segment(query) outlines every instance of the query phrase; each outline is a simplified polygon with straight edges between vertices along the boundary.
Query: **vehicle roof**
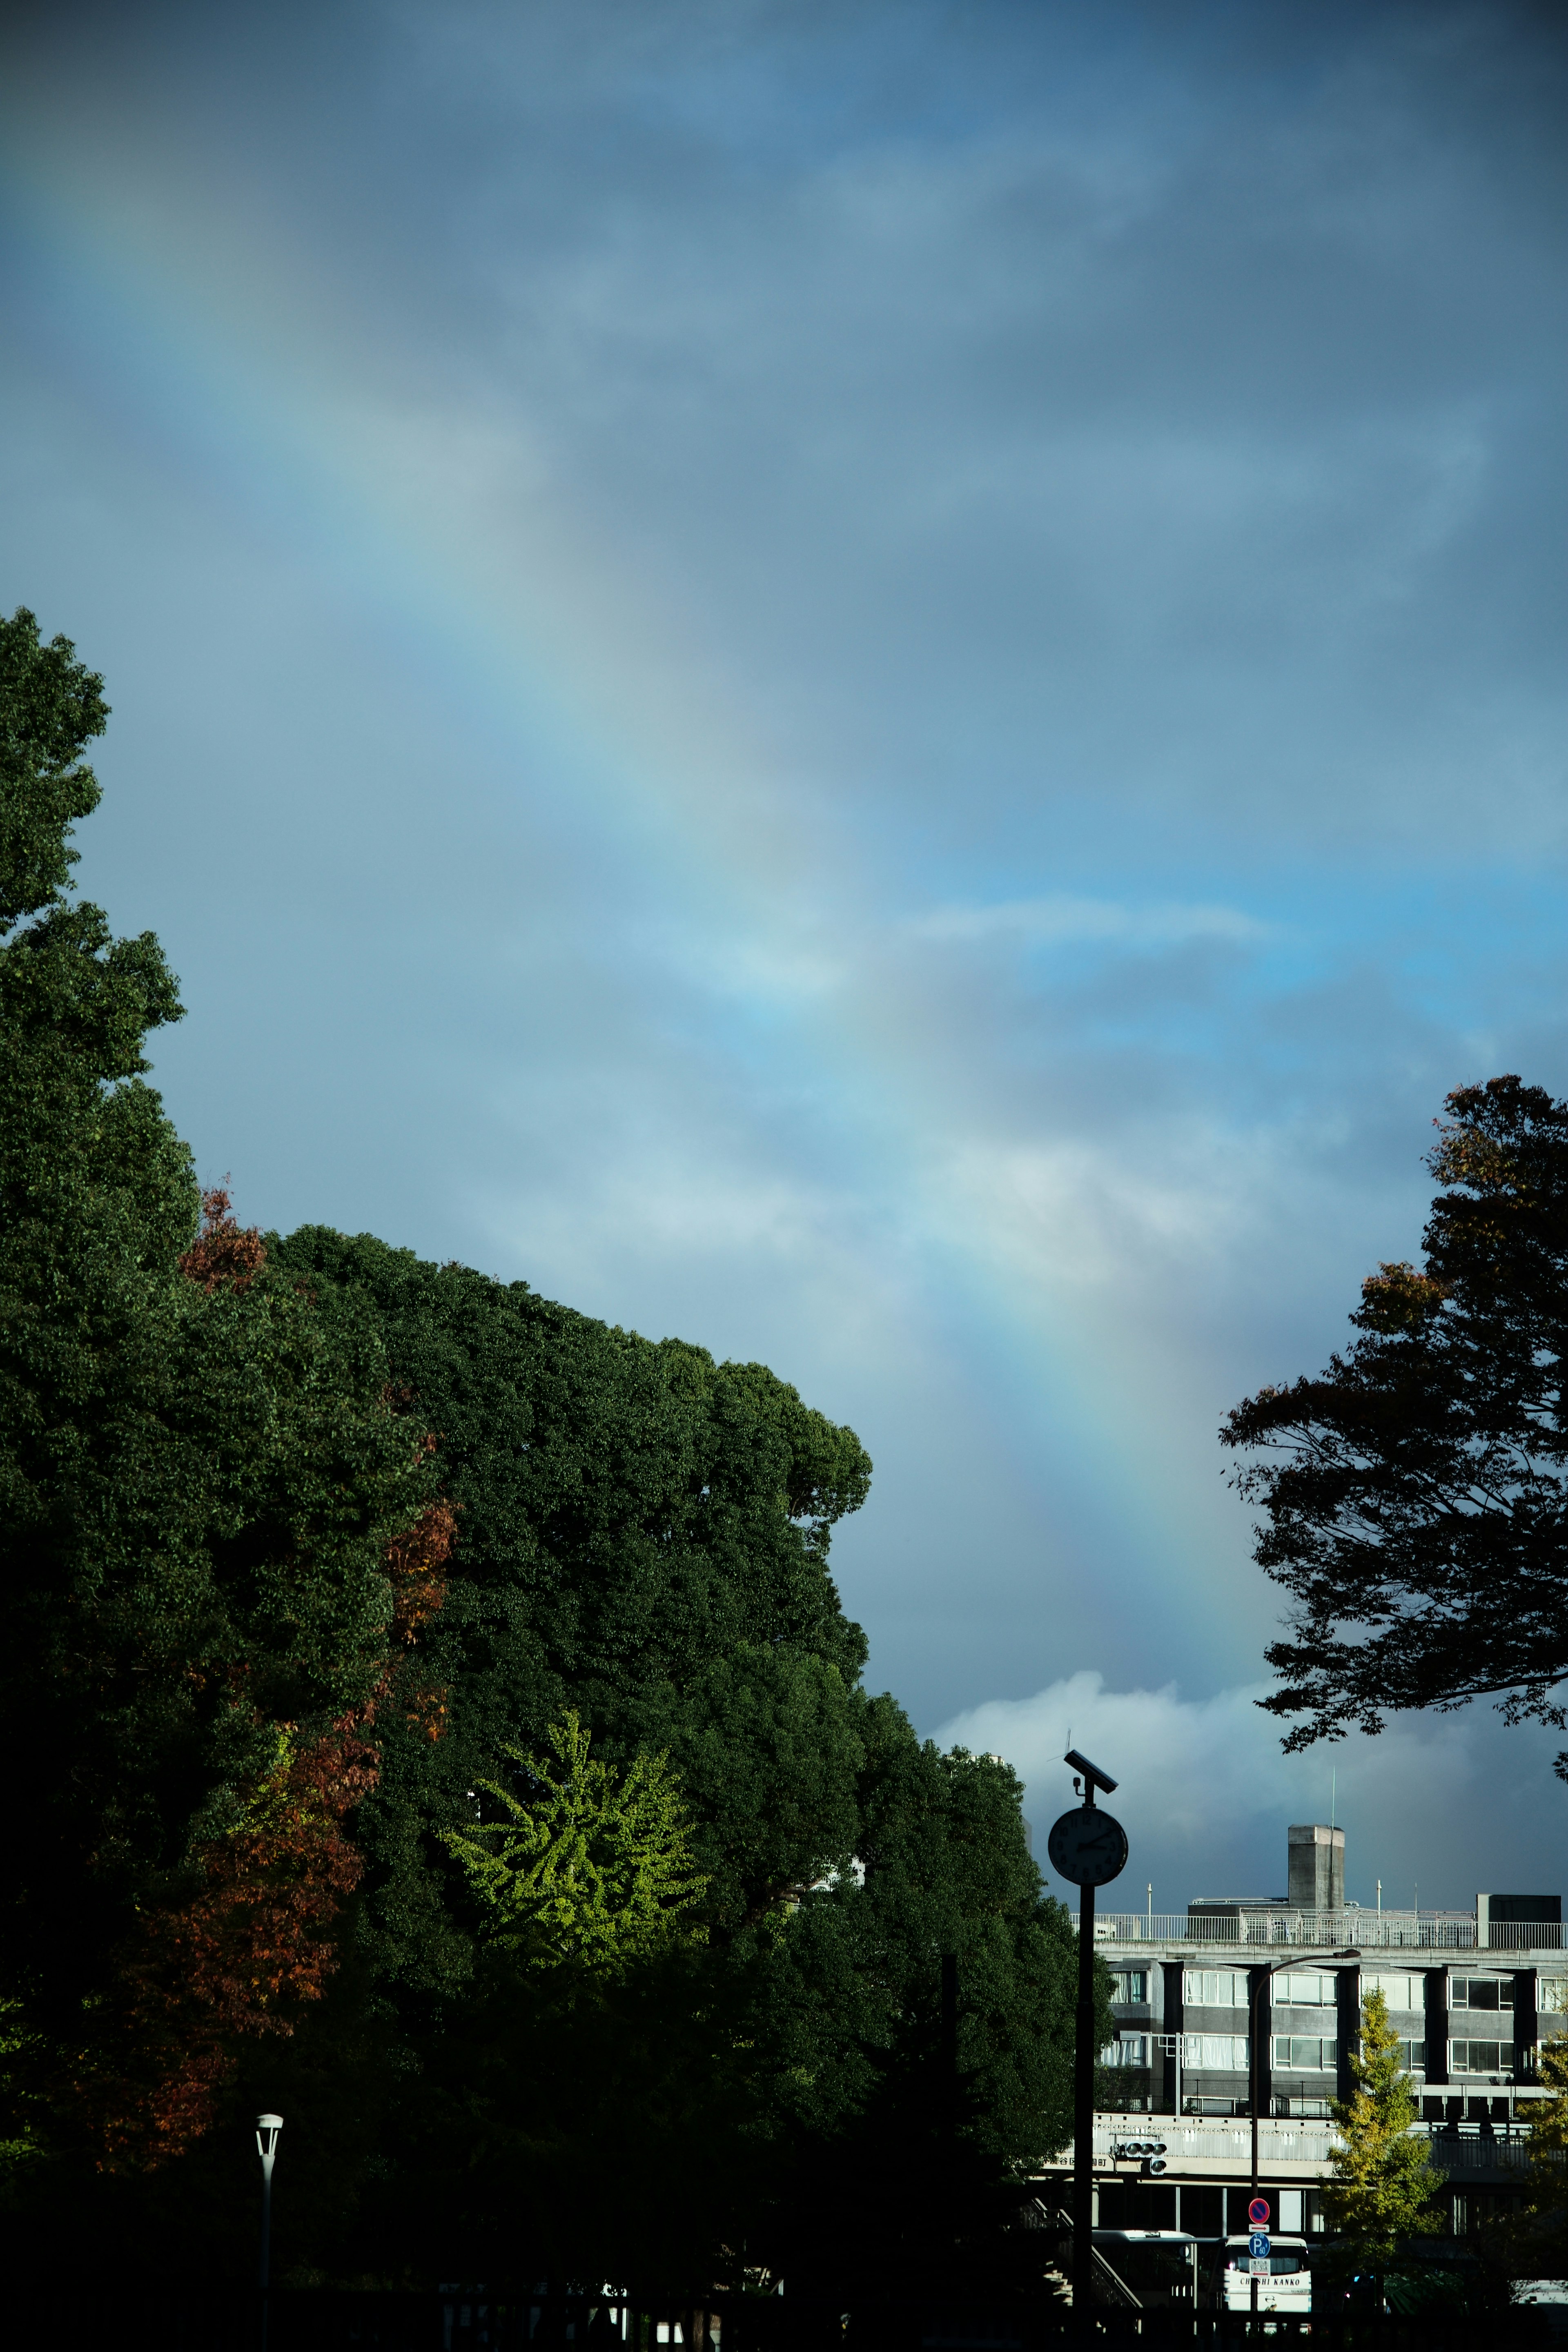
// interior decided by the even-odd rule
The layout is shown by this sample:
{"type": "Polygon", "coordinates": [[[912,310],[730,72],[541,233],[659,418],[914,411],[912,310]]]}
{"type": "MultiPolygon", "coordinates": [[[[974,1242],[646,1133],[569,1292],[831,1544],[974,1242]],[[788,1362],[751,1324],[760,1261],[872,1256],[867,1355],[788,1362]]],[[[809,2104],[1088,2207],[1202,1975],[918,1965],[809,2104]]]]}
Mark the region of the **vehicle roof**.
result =
{"type": "Polygon", "coordinates": [[[1194,2233],[1177,2231],[1124,2229],[1097,2226],[1092,2233],[1096,2237],[1103,2237],[1132,2242],[1156,2242],[1179,2245],[1196,2243],[1194,2233]]]}
{"type": "MultiPolygon", "coordinates": [[[[1308,2241],[1300,2233],[1284,2233],[1264,2231],[1269,2238],[1271,2246],[1305,2246],[1308,2241]]],[[[1244,2231],[1237,2232],[1228,2232],[1224,2242],[1227,2245],[1233,2244],[1244,2245],[1249,2242],[1251,2232],[1244,2231]]]]}

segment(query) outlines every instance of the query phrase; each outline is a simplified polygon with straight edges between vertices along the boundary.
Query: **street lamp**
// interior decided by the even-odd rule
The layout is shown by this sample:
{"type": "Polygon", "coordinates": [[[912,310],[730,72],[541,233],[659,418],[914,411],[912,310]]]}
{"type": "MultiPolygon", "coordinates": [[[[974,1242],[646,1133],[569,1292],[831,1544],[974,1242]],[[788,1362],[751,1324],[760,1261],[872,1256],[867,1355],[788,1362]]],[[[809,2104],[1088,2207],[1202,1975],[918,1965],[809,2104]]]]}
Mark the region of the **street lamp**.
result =
{"type": "MultiPolygon", "coordinates": [[[[1326,1953],[1298,1953],[1259,1969],[1249,2000],[1249,2081],[1251,2116],[1251,2143],[1250,2200],[1258,2200],[1259,2183],[1259,2096],[1261,2072],[1258,2036],[1258,1999],[1275,1974],[1328,1961],[1358,1961],[1362,1955],[1359,1948],[1348,1948],[1326,1953]]],[[[1251,2273],[1250,2305],[1255,2315],[1258,2308],[1258,2283],[1257,2272],[1251,2273]]]]}
{"type": "MultiPolygon", "coordinates": [[[[257,2116],[257,2143],[263,2171],[263,2195],[258,2273],[258,2289],[265,2296],[269,2285],[269,2240],[271,2182],[277,2146],[283,2122],[282,2116],[268,2113],[257,2116]]],[[[263,2326],[265,2341],[265,2303],[263,2308],[263,2326]]]]}

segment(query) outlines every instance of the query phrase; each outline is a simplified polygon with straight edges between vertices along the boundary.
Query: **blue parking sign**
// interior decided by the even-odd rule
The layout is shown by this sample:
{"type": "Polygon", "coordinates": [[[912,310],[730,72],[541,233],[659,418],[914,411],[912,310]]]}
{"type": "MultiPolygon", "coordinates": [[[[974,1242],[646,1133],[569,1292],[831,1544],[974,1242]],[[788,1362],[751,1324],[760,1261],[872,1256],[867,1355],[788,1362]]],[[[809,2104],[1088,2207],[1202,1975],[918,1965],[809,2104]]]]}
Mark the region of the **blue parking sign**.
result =
{"type": "Polygon", "coordinates": [[[1268,2257],[1270,2250],[1270,2238],[1266,2232],[1258,2231],[1253,2233],[1249,2242],[1249,2254],[1255,2260],[1261,2260],[1268,2257]]]}

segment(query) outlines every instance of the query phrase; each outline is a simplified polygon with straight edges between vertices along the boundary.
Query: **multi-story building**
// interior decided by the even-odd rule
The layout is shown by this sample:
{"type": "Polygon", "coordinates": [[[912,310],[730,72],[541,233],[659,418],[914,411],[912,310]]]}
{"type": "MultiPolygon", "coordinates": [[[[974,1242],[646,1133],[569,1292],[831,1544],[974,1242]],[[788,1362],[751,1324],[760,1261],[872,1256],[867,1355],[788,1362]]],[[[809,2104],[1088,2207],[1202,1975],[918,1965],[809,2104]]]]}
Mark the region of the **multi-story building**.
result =
{"type": "MultiPolygon", "coordinates": [[[[1288,1893],[1275,1897],[1194,1897],[1185,1915],[1100,1914],[1095,1937],[1114,1976],[1117,2041],[1102,2060],[1122,2094],[1097,2121],[1095,2160],[1100,2225],[1186,2229],[1201,2238],[1245,2226],[1253,2100],[1258,2100],[1262,2186],[1281,2231],[1319,2227],[1317,2188],[1328,2167],[1331,2100],[1351,2095],[1363,1997],[1381,1988],[1420,2098],[1421,2124],[1448,2184],[1448,2225],[1461,2236],[1481,2213],[1516,2200],[1539,2042],[1568,2026],[1568,1948],[1564,1948],[1561,1896],[1481,1895],[1469,1912],[1368,1909],[1344,1901],[1344,1832],[1313,1823],[1289,1829],[1288,1893]],[[1165,2141],[1164,2174],[1152,2179],[1140,2158],[1117,2158],[1120,2145],[1154,2136],[1165,2141]]],[[[1070,2148],[1047,2172],[1071,2171],[1070,2148]]]]}

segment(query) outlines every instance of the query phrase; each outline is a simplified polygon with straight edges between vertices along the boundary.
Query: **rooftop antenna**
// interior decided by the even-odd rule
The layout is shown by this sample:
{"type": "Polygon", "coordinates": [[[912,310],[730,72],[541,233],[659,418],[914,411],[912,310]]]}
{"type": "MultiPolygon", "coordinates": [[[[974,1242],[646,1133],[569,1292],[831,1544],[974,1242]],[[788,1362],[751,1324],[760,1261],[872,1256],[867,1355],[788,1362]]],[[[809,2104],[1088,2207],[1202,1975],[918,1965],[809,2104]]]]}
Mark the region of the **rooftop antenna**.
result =
{"type": "Polygon", "coordinates": [[[1331,1830],[1335,1826],[1337,1816],[1337,1769],[1331,1768],[1331,1830]]]}

